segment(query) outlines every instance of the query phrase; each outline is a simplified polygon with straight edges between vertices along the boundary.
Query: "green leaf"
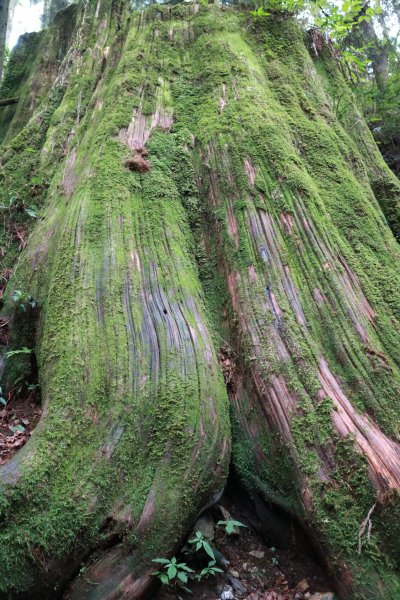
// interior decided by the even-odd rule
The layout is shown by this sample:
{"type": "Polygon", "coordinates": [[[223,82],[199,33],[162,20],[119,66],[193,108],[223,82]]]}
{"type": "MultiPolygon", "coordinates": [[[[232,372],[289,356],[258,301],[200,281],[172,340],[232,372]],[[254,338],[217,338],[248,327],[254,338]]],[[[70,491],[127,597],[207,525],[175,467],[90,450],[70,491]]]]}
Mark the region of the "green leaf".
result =
{"type": "Polygon", "coordinates": [[[231,521],[235,527],[247,527],[244,524],[238,521],[234,520],[231,521]]]}
{"type": "Polygon", "coordinates": [[[154,562],[162,564],[168,564],[171,562],[167,559],[163,558],[155,558],[157,559],[152,559],[152,562],[154,562]]]}
{"type": "Polygon", "coordinates": [[[2,397],[0,397],[0,403],[1,403],[5,406],[7,403],[6,399],[5,399],[2,397]]]}
{"type": "Polygon", "coordinates": [[[224,571],[218,567],[212,567],[213,574],[214,573],[218,572],[221,573],[224,571]]]}
{"type": "Polygon", "coordinates": [[[25,428],[24,426],[19,424],[20,425],[10,427],[11,431],[16,432],[25,432],[25,428]]]}
{"type": "Polygon", "coordinates": [[[188,578],[186,574],[182,572],[178,572],[177,576],[179,580],[186,584],[188,582],[188,578]]]}
{"type": "Polygon", "coordinates": [[[176,575],[177,573],[177,569],[175,565],[171,563],[167,571],[168,578],[169,580],[173,579],[176,575]]]}
{"type": "Polygon", "coordinates": [[[213,559],[215,559],[215,556],[213,551],[210,545],[207,541],[204,541],[203,544],[204,549],[207,554],[213,559]]]}
{"type": "Polygon", "coordinates": [[[183,569],[188,572],[192,572],[193,574],[194,570],[190,568],[184,563],[180,564],[182,565],[177,565],[182,569],[183,569]]]}
{"type": "Polygon", "coordinates": [[[32,207],[28,207],[30,208],[25,208],[25,213],[32,218],[38,218],[38,216],[35,211],[32,207]]]}
{"type": "Polygon", "coordinates": [[[165,573],[161,573],[159,576],[160,581],[165,585],[169,583],[169,581],[168,577],[165,573]]]}

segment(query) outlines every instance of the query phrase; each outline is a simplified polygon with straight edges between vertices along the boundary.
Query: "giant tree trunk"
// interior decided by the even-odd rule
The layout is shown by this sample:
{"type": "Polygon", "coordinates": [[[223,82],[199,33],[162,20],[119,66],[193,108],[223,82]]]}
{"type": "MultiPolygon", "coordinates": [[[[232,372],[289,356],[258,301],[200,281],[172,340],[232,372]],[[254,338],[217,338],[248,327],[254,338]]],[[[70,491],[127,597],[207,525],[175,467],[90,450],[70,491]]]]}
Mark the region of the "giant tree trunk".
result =
{"type": "MultiPolygon", "coordinates": [[[[8,285],[3,312],[12,342],[8,350],[27,346],[36,356],[44,406],[43,418],[26,446],[1,468],[0,589],[5,597],[58,597],[84,560],[95,554],[101,558],[70,589],[70,598],[141,598],[151,588],[151,558],[174,553],[200,510],[224,487],[230,453],[230,417],[233,435],[232,465],[249,492],[256,490],[298,518],[335,580],[341,598],[399,599],[398,567],[400,460],[399,430],[400,348],[400,251],[378,203],[385,207],[393,229],[398,225],[400,186],[383,162],[327,48],[313,65],[303,34],[293,20],[253,22],[246,13],[201,6],[153,7],[142,14],[130,14],[127,1],[81,2],[62,63],[50,72],[50,91],[26,125],[10,126],[2,157],[3,194],[14,193],[26,203],[42,198],[42,218],[34,227],[8,285]],[[15,290],[38,301],[40,310],[17,311],[12,297],[15,290]],[[222,371],[232,400],[229,413],[222,371]]],[[[27,378],[34,356],[16,353],[3,362],[3,386],[8,389],[27,378]]],[[[52,62],[40,61],[40,53],[32,72],[33,79],[52,62]]],[[[12,243],[4,260],[13,261],[12,243]]]]}

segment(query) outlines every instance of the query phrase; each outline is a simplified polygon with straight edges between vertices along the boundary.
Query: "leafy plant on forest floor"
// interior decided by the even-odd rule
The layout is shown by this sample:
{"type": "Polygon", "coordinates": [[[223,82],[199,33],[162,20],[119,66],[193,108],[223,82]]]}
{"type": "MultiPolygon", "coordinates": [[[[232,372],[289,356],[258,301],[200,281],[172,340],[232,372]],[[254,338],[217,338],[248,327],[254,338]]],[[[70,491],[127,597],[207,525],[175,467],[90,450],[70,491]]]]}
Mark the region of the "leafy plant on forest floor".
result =
{"type": "Polygon", "coordinates": [[[188,540],[188,544],[193,545],[195,553],[203,550],[212,560],[209,560],[207,564],[198,574],[184,562],[178,563],[176,557],[171,558],[173,559],[159,558],[153,559],[154,562],[164,565],[163,570],[154,572],[153,575],[158,577],[162,584],[172,587],[179,588],[191,593],[186,586],[188,582],[189,578],[199,580],[224,572],[216,564],[215,555],[211,545],[200,531],[196,531],[194,539],[188,540]]]}
{"type": "Polygon", "coordinates": [[[164,566],[163,570],[154,572],[153,575],[158,577],[162,584],[170,586],[179,587],[190,593],[190,590],[185,586],[188,582],[188,573],[195,573],[191,568],[189,568],[185,562],[178,563],[176,557],[169,559],[163,558],[155,558],[152,562],[158,563],[164,566]]]}
{"type": "Polygon", "coordinates": [[[211,547],[208,541],[204,538],[203,534],[199,531],[197,531],[194,538],[188,542],[194,546],[195,546],[195,550],[198,551],[202,549],[207,553],[209,557],[214,560],[215,558],[214,552],[211,547]]]}
{"type": "MultiPolygon", "coordinates": [[[[207,565],[197,574],[193,569],[189,568],[185,562],[178,563],[175,556],[171,559],[161,558],[157,558],[151,561],[164,565],[163,570],[154,572],[153,575],[158,577],[162,584],[175,588],[181,588],[187,592],[191,593],[186,585],[190,579],[196,579],[199,581],[210,576],[214,576],[224,571],[216,565],[215,553],[209,542],[200,531],[196,531],[194,538],[188,540],[188,544],[193,545],[195,553],[203,550],[212,560],[209,560],[207,565]]],[[[226,519],[228,520],[218,522],[217,525],[224,526],[227,535],[231,535],[237,532],[237,528],[246,527],[244,524],[233,519],[226,519]]],[[[184,553],[189,553],[187,546],[183,550],[184,553]]]]}
{"type": "Polygon", "coordinates": [[[213,561],[209,561],[208,565],[202,569],[200,573],[194,576],[199,580],[199,581],[204,578],[206,578],[209,576],[214,576],[219,573],[223,573],[223,570],[216,566],[216,560],[211,560],[213,561]]]}
{"type": "Polygon", "coordinates": [[[243,527],[247,527],[244,524],[239,521],[233,519],[229,519],[227,520],[222,520],[218,521],[217,525],[222,526],[225,528],[225,533],[226,531],[227,535],[231,535],[237,533],[237,528],[243,527]]]}
{"type": "Polygon", "coordinates": [[[18,308],[24,312],[26,312],[27,308],[35,309],[39,306],[37,300],[30,295],[26,296],[26,300],[23,300],[24,295],[21,290],[15,290],[12,299],[14,303],[18,306],[18,308]]]}

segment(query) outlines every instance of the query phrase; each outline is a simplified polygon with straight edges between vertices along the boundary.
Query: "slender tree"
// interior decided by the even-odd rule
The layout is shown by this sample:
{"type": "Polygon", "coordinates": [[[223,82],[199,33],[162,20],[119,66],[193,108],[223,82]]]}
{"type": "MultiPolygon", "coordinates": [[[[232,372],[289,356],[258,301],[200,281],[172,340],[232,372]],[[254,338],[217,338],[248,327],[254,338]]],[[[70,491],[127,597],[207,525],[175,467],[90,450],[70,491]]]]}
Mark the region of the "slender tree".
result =
{"type": "Polygon", "coordinates": [[[8,25],[9,13],[10,0],[0,0],[0,80],[3,74],[4,58],[4,54],[6,46],[7,30],[8,25]]]}

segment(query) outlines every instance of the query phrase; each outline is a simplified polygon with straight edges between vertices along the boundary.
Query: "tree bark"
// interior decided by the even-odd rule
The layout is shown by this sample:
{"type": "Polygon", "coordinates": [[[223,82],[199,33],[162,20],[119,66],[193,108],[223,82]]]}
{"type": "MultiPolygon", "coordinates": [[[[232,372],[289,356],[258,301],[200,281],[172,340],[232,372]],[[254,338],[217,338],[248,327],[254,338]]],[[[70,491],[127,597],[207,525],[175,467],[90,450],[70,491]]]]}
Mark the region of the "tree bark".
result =
{"type": "Polygon", "coordinates": [[[55,16],[59,11],[65,8],[70,4],[70,0],[46,0],[44,4],[44,10],[42,18],[44,26],[48,26],[52,23],[55,16]]]}
{"type": "MultiPolygon", "coordinates": [[[[376,84],[380,92],[383,94],[388,77],[389,63],[387,45],[387,40],[384,41],[379,38],[375,30],[374,25],[372,20],[363,20],[352,29],[348,36],[349,39],[354,46],[365,50],[366,55],[371,62],[373,72],[376,84]]],[[[369,7],[369,2],[365,2],[360,12],[359,16],[365,15],[365,10],[369,7]]]]}
{"type": "Polygon", "coordinates": [[[3,75],[4,59],[4,54],[6,45],[9,10],[10,0],[0,0],[0,81],[3,75]]]}
{"type": "MultiPolygon", "coordinates": [[[[377,202],[400,203],[400,184],[385,165],[327,48],[313,64],[299,27],[292,19],[255,22],[247,13],[204,6],[152,7],[142,14],[131,14],[127,2],[80,3],[76,28],[49,93],[25,127],[2,148],[2,177],[7,187],[28,203],[38,177],[45,179],[40,197],[43,218],[33,228],[7,289],[2,318],[10,320],[11,350],[26,346],[36,354],[44,407],[43,417],[28,444],[1,468],[0,589],[4,596],[58,598],[81,564],[96,552],[98,559],[68,590],[70,599],[143,598],[152,586],[152,558],[174,554],[201,509],[224,487],[230,455],[230,421],[233,435],[232,464],[244,485],[294,515],[306,530],[325,565],[335,577],[340,598],[399,599],[398,555],[400,463],[399,429],[400,349],[400,251],[377,202]],[[41,309],[21,319],[12,299],[15,289],[36,299],[41,309]],[[334,108],[342,95],[348,108],[339,121],[334,108]],[[223,373],[231,404],[229,412],[223,373]]],[[[29,379],[29,359],[16,354],[3,361],[3,388],[29,379]]]]}

